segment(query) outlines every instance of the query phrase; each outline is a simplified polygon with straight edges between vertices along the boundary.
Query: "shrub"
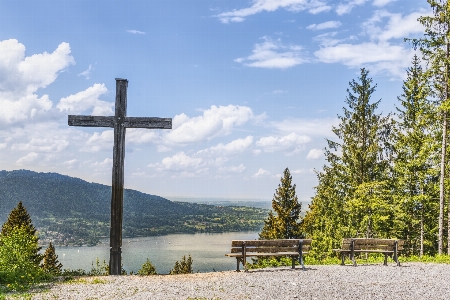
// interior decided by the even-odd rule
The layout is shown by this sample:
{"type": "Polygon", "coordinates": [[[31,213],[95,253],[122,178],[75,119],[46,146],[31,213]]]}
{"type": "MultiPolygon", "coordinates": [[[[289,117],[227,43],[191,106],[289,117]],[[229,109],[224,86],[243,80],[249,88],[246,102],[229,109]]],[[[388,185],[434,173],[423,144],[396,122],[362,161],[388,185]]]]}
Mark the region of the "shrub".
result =
{"type": "Polygon", "coordinates": [[[105,276],[109,275],[109,266],[106,262],[105,259],[101,265],[100,266],[100,262],[98,258],[96,258],[96,262],[94,267],[94,262],[92,262],[92,266],[91,271],[87,274],[90,276],[105,276]]]}
{"type": "Polygon", "coordinates": [[[141,269],[139,270],[137,274],[140,275],[157,275],[156,269],[153,265],[148,258],[147,258],[146,262],[142,265],[141,269]]]}
{"type": "Polygon", "coordinates": [[[177,260],[176,262],[173,269],[171,270],[169,274],[171,275],[176,274],[188,274],[193,273],[192,266],[193,261],[190,254],[186,260],[186,256],[183,256],[183,257],[180,263],[177,260]]]}
{"type": "Polygon", "coordinates": [[[38,237],[29,233],[25,227],[16,227],[5,236],[1,234],[0,239],[0,283],[4,283],[9,290],[27,290],[31,285],[47,278],[43,271],[36,262],[36,251],[38,237]]]}

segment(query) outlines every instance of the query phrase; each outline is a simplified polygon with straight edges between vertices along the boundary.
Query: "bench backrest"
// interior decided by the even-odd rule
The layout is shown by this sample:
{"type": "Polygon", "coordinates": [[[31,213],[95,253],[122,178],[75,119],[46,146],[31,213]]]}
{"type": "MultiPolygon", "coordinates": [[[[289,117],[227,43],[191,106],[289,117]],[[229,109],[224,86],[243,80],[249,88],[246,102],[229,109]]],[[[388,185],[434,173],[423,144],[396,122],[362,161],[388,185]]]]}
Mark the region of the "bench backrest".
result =
{"type": "Polygon", "coordinates": [[[298,248],[301,241],[302,247],[302,251],[307,252],[311,245],[311,239],[280,239],[276,240],[232,240],[231,251],[233,253],[242,253],[244,245],[247,253],[266,253],[289,252],[298,252],[298,248]]]}
{"type": "Polygon", "coordinates": [[[404,240],[388,239],[363,238],[362,238],[344,238],[342,242],[342,250],[350,250],[352,241],[354,241],[354,250],[380,250],[393,251],[395,247],[395,243],[397,242],[397,251],[403,250],[404,240]]]}

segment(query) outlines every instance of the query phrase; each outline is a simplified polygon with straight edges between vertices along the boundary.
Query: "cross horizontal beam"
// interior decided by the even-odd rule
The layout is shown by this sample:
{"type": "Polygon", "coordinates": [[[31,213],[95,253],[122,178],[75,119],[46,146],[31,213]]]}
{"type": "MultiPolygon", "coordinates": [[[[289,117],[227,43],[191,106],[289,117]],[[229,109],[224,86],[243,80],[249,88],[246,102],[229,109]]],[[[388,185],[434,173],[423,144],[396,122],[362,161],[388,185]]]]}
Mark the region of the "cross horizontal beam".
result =
{"type": "MultiPolygon", "coordinates": [[[[136,128],[159,129],[172,129],[172,118],[142,117],[125,117],[122,125],[126,128],[136,128]]],[[[94,127],[107,127],[114,128],[115,120],[115,116],[98,116],[76,115],[68,115],[68,125],[71,126],[94,127]]]]}

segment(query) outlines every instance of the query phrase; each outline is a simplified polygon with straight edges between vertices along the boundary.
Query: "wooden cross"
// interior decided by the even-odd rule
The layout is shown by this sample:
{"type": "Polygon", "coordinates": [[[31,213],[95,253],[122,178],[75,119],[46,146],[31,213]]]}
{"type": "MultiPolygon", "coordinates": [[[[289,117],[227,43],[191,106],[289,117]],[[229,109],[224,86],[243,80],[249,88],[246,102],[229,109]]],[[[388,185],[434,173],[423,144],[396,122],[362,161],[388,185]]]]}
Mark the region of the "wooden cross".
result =
{"type": "Polygon", "coordinates": [[[114,141],[113,156],[112,179],[111,212],[110,241],[110,252],[109,275],[121,275],[121,257],[122,235],[123,203],[124,176],[125,138],[126,128],[170,129],[172,128],[172,118],[166,118],[130,117],[126,117],[127,100],[127,93],[128,79],[116,79],[116,87],[115,116],[100,116],[68,115],[68,126],[99,127],[109,127],[114,128],[114,141]]]}

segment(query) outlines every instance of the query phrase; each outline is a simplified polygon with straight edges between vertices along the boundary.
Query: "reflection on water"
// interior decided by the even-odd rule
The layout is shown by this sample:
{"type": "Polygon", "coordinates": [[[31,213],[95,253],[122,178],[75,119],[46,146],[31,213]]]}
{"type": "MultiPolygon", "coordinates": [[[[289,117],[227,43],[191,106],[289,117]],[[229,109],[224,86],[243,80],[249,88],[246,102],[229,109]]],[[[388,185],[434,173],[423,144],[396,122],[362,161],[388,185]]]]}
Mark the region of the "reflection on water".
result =
{"type": "MultiPolygon", "coordinates": [[[[128,272],[132,271],[136,273],[148,257],[159,274],[167,274],[173,267],[176,261],[180,261],[183,255],[191,255],[193,262],[193,268],[194,272],[205,272],[231,270],[235,270],[237,261],[233,258],[225,257],[225,253],[229,253],[232,240],[250,240],[258,238],[258,232],[233,232],[231,233],[221,233],[181,234],[177,234],[153,237],[146,237],[123,239],[122,253],[123,267],[128,272]]],[[[56,247],[56,253],[64,268],[90,270],[97,257],[103,262],[103,260],[109,261],[109,241],[103,241],[103,243],[93,247],[56,247]]]]}

